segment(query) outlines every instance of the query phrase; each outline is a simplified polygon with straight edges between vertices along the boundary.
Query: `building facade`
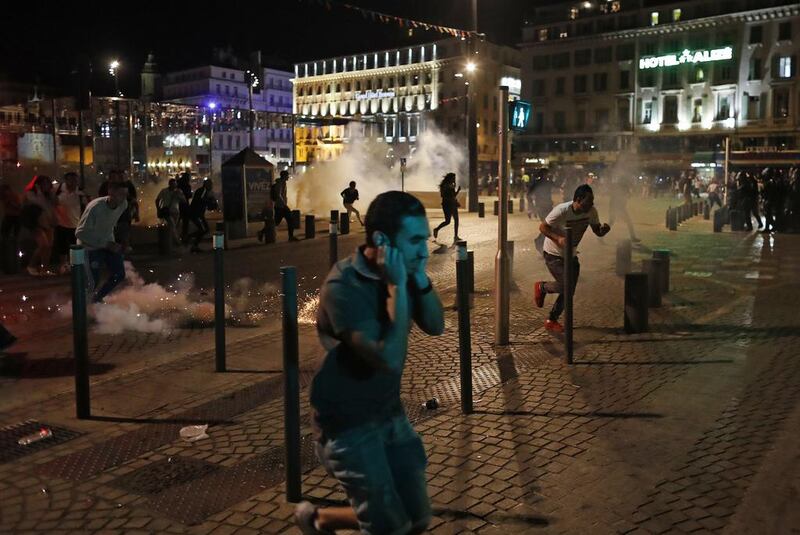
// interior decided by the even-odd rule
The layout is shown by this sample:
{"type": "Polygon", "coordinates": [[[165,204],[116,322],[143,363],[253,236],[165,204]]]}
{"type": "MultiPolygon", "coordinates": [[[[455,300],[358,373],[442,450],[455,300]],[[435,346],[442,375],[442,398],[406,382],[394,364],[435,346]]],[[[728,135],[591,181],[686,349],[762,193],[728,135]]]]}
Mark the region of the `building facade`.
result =
{"type": "MultiPolygon", "coordinates": [[[[207,173],[209,133],[209,120],[214,128],[212,154],[214,173],[218,172],[222,162],[250,144],[247,114],[250,107],[257,112],[268,112],[287,115],[292,113],[292,73],[272,68],[260,68],[258,77],[251,77],[245,69],[216,65],[205,65],[195,68],[167,73],[163,81],[163,101],[196,106],[207,111],[207,116],[195,140],[182,139],[178,142],[185,146],[207,146],[196,159],[200,164],[200,173],[207,173]],[[221,119],[223,111],[237,113],[235,124],[221,119]],[[251,96],[249,90],[249,83],[255,78],[256,82],[251,96]]],[[[259,119],[254,130],[254,150],[276,165],[287,166],[292,165],[292,124],[282,121],[264,121],[259,119]]],[[[158,154],[154,154],[152,160],[153,165],[158,165],[158,154]]],[[[164,152],[170,152],[173,147],[163,146],[164,152]]]]}
{"type": "Polygon", "coordinates": [[[690,166],[712,170],[722,165],[724,139],[729,137],[733,151],[798,150],[800,87],[796,70],[800,45],[800,4],[776,0],[702,0],[675,2],[652,0],[602,0],[559,4],[537,9],[523,31],[522,60],[522,93],[533,105],[531,124],[525,135],[518,139],[517,154],[530,160],[608,166],[635,153],[640,167],[663,173],[690,166]]]}
{"type": "Polygon", "coordinates": [[[467,87],[473,99],[476,112],[479,169],[497,168],[497,88],[502,82],[519,88],[519,52],[513,48],[499,46],[486,42],[446,39],[411,47],[368,52],[301,63],[294,66],[294,110],[297,115],[296,146],[297,162],[306,164],[333,159],[340,155],[349,141],[355,137],[362,137],[385,144],[390,165],[395,158],[413,157],[419,135],[433,124],[441,131],[464,142],[466,130],[467,87]]]}

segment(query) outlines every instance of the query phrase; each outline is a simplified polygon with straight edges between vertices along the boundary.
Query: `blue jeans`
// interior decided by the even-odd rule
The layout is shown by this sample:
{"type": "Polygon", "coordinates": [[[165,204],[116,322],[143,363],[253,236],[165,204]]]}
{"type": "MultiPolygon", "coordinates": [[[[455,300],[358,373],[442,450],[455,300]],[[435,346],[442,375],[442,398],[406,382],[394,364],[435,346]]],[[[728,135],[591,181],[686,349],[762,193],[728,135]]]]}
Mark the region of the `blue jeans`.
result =
{"type": "Polygon", "coordinates": [[[360,532],[365,535],[378,535],[422,533],[430,522],[431,510],[425,471],[427,463],[423,444],[418,434],[414,431],[404,414],[390,420],[361,426],[346,431],[331,438],[323,436],[316,446],[316,453],[328,473],[342,484],[357,515],[360,532]]]}
{"type": "Polygon", "coordinates": [[[125,279],[124,259],[122,254],[109,251],[105,249],[88,250],[89,269],[92,278],[93,286],[95,290],[93,295],[92,302],[102,302],[105,297],[121,282],[125,279]],[[104,265],[109,272],[106,282],[98,290],[97,285],[100,279],[101,271],[104,265]]]}

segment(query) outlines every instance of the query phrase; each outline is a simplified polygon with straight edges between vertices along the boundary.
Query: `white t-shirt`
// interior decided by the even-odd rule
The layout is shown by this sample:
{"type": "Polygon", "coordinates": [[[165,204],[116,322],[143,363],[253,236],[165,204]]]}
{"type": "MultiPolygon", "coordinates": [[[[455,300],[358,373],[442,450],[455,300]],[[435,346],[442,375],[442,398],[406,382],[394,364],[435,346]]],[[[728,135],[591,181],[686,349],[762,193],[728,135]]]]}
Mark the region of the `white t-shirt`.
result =
{"type": "MultiPolygon", "coordinates": [[[[544,221],[552,228],[565,234],[567,225],[573,228],[574,245],[573,252],[577,255],[577,246],[580,242],[587,228],[591,225],[600,225],[599,216],[596,209],[593,206],[590,211],[586,213],[576,213],[572,208],[573,201],[569,201],[556,205],[548,215],[544,221]]],[[[564,256],[561,249],[551,238],[546,238],[543,247],[544,252],[559,257],[564,256]]]]}

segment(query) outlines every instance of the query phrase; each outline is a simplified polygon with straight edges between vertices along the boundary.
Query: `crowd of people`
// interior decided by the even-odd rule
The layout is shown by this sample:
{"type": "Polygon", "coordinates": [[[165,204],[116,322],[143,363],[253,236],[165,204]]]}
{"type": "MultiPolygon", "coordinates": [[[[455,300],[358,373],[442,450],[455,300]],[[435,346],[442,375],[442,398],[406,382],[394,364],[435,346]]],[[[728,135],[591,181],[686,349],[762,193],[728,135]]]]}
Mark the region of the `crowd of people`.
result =
{"type": "Polygon", "coordinates": [[[742,171],[731,174],[728,181],[728,205],[731,210],[738,210],[743,216],[745,230],[753,230],[753,219],[755,219],[758,229],[768,232],[800,231],[800,165],[789,168],[766,168],[760,171],[742,171]],[[761,213],[764,217],[762,221],[761,213]]]}
{"type": "Polygon", "coordinates": [[[177,245],[187,245],[191,243],[190,251],[195,253],[201,251],[199,245],[201,241],[209,232],[210,228],[206,218],[206,210],[216,210],[220,207],[214,192],[213,183],[209,178],[205,179],[200,187],[193,191],[191,185],[191,173],[185,172],[168,181],[168,185],[160,191],[155,200],[156,212],[159,219],[168,226],[172,241],[177,245]],[[190,223],[194,226],[194,231],[189,233],[190,223]]]}
{"type": "MultiPolygon", "coordinates": [[[[4,240],[12,239],[19,240],[24,232],[35,244],[27,260],[27,273],[36,277],[64,274],[69,271],[69,248],[77,242],[76,232],[92,198],[79,186],[77,173],[67,172],[59,182],[44,175],[36,175],[24,188],[21,195],[7,184],[0,185],[0,202],[3,208],[3,218],[0,231],[4,240]]],[[[109,195],[110,184],[120,184],[126,191],[126,209],[120,217],[115,232],[116,240],[124,251],[130,250],[130,224],[139,219],[136,188],[121,172],[111,171],[100,186],[97,197],[105,197],[109,195]]]]}

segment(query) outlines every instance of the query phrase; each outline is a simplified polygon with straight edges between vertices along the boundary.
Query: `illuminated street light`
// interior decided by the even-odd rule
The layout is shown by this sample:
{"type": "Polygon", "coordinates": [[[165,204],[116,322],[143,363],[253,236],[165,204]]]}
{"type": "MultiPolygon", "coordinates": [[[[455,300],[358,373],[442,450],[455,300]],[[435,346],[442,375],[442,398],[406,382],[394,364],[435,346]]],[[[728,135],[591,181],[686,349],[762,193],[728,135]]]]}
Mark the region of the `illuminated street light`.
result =
{"type": "Polygon", "coordinates": [[[118,96],[123,96],[122,95],[119,89],[118,76],[118,71],[121,63],[117,60],[112,60],[109,65],[109,74],[113,77],[114,81],[115,91],[115,96],[120,97],[118,96]]]}
{"type": "Polygon", "coordinates": [[[476,65],[474,62],[470,61],[466,64],[466,69],[469,74],[474,73],[476,69],[476,65]]]}

